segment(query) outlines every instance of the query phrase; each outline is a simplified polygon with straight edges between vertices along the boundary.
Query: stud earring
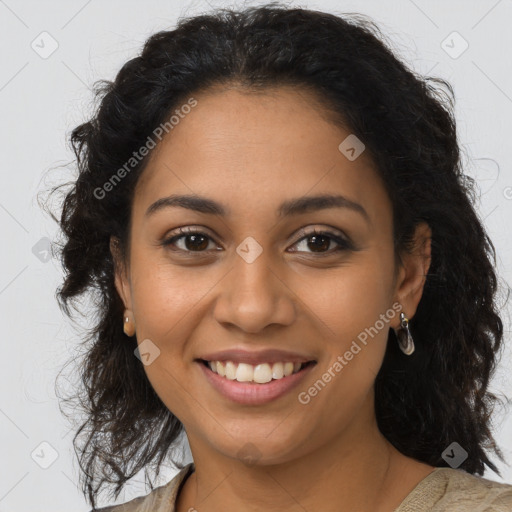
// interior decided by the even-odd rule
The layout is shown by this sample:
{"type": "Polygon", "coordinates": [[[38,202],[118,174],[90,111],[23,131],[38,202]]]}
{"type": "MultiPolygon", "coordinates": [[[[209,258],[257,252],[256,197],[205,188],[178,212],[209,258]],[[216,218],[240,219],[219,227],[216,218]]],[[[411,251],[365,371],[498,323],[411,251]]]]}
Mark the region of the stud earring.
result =
{"type": "Polygon", "coordinates": [[[132,337],[135,333],[135,327],[133,319],[133,315],[131,313],[127,308],[124,313],[124,317],[123,328],[124,332],[127,336],[132,337]]]}
{"type": "Polygon", "coordinates": [[[415,351],[415,347],[414,343],[409,327],[409,320],[405,316],[405,315],[402,311],[400,314],[400,328],[395,332],[397,336],[399,346],[402,352],[407,355],[411,355],[415,351]]]}

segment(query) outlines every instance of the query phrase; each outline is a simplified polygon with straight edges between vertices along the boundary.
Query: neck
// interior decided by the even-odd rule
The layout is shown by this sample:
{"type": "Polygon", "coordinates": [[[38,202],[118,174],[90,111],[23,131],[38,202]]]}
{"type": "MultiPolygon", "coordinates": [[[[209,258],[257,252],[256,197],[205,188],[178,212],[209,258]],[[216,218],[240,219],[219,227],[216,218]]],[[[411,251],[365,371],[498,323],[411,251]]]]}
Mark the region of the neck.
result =
{"type": "Polygon", "coordinates": [[[227,502],[231,510],[290,512],[308,510],[337,511],[369,510],[376,512],[394,510],[418,481],[434,468],[411,460],[399,453],[380,432],[375,421],[368,421],[367,417],[356,422],[333,439],[324,439],[322,445],[300,457],[293,458],[281,463],[246,465],[243,461],[222,455],[201,439],[187,432],[195,465],[195,472],[187,479],[177,500],[176,512],[185,512],[192,509],[211,512],[225,512],[227,502]]]}

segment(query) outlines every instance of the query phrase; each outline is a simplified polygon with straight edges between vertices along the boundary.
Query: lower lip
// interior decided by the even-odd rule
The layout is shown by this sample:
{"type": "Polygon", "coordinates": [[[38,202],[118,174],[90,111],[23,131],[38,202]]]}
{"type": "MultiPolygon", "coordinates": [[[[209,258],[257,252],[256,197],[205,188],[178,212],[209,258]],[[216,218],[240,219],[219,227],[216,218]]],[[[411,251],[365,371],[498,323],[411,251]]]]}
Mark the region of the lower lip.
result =
{"type": "Polygon", "coordinates": [[[272,401],[284,395],[297,386],[309,373],[316,364],[311,364],[294,374],[262,384],[249,382],[244,383],[222,377],[213,371],[202,362],[198,363],[206,377],[213,387],[224,396],[237,403],[245,405],[261,405],[272,401]]]}

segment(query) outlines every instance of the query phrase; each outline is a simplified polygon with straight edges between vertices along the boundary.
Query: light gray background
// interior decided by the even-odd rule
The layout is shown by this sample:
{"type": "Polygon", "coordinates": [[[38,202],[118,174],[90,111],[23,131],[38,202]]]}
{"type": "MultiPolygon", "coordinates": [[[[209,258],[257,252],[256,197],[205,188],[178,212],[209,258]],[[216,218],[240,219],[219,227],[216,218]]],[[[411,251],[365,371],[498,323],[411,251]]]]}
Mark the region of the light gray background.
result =
{"type": "MultiPolygon", "coordinates": [[[[54,183],[73,178],[73,172],[63,166],[73,158],[65,140],[72,128],[87,118],[91,107],[90,85],[99,78],[113,79],[122,64],[137,54],[146,38],[155,31],[172,28],[179,15],[193,15],[227,3],[173,1],[40,1],[0,0],[1,65],[0,70],[0,122],[1,158],[0,223],[2,240],[0,286],[2,341],[0,421],[0,512],[86,511],[90,509],[77,489],[78,467],[71,444],[73,432],[59,410],[55,389],[56,374],[75,352],[79,341],[78,334],[61,314],[53,295],[62,277],[56,259],[45,260],[45,237],[53,238],[57,228],[39,209],[35,194],[54,183]],[[39,45],[40,53],[51,48],[49,36],[39,36],[46,30],[58,44],[56,52],[44,59],[30,45],[39,45]],[[58,457],[46,470],[40,466],[51,463],[54,449],[58,457]]],[[[512,74],[510,52],[512,45],[512,4],[511,0],[455,1],[398,0],[394,1],[323,1],[291,4],[335,13],[358,12],[371,16],[391,39],[395,48],[417,71],[447,78],[455,89],[458,128],[468,175],[476,176],[481,187],[481,200],[478,209],[498,252],[498,269],[504,281],[512,281],[512,243],[510,233],[512,217],[512,176],[509,138],[512,132],[512,74]],[[456,31],[469,43],[468,49],[455,59],[464,42],[451,34],[456,31]],[[451,45],[451,56],[442,48],[451,45]]],[[[507,347],[491,388],[511,397],[510,303],[504,314],[507,347]]],[[[496,438],[512,464],[512,415],[510,411],[494,416],[496,438]]],[[[119,503],[147,492],[141,476],[120,496],[119,503]]],[[[512,484],[512,468],[500,464],[504,479],[489,471],[483,476],[512,484]]],[[[164,471],[157,485],[167,482],[176,471],[164,471]]],[[[72,387],[74,374],[71,367],[65,370],[72,387]]],[[[240,2],[228,6],[243,6],[240,2]]]]}

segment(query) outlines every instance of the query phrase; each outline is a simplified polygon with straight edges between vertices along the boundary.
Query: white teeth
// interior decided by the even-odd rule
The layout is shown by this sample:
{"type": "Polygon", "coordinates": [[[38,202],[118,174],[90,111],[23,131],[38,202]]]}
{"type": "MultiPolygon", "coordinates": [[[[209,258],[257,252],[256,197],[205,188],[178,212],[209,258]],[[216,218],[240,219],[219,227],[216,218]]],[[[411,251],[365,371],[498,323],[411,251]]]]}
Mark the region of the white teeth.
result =
{"type": "Polygon", "coordinates": [[[225,370],[223,364],[219,362],[216,363],[216,368],[217,372],[219,375],[224,377],[225,375],[225,370]]]}
{"type": "Polygon", "coordinates": [[[236,367],[233,362],[229,361],[228,361],[225,366],[225,376],[230,380],[235,380],[236,378],[236,367]]]}
{"type": "Polygon", "coordinates": [[[252,366],[244,363],[240,363],[237,368],[236,373],[236,380],[240,382],[248,382],[253,380],[253,378],[254,370],[252,366]]]}
{"type": "Polygon", "coordinates": [[[284,377],[284,371],[283,364],[281,363],[274,363],[272,367],[272,377],[275,379],[280,379],[284,377]]]}
{"type": "Polygon", "coordinates": [[[302,363],[284,362],[277,362],[272,364],[266,363],[255,365],[244,363],[235,363],[231,361],[224,362],[218,361],[209,361],[208,365],[212,371],[230,380],[236,380],[240,382],[254,382],[263,384],[269,382],[273,379],[277,380],[297,372],[302,368],[302,363]]]}
{"type": "Polygon", "coordinates": [[[294,363],[288,362],[284,364],[284,376],[288,376],[292,374],[294,369],[294,363]]]}
{"type": "Polygon", "coordinates": [[[254,373],[253,378],[256,383],[266,383],[272,381],[272,371],[270,365],[266,363],[257,365],[254,369],[254,373]]]}

